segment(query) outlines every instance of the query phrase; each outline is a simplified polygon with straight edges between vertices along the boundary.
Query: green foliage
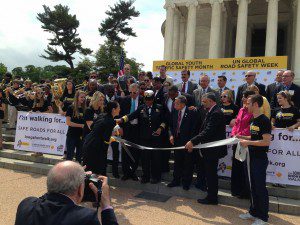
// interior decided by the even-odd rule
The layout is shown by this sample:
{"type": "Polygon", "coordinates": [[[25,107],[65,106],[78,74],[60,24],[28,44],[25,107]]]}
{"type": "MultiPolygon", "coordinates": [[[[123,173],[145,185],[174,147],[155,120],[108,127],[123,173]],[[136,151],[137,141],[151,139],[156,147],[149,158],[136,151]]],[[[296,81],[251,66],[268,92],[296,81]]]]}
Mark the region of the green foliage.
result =
{"type": "Polygon", "coordinates": [[[7,67],[2,63],[0,63],[0,77],[1,81],[4,75],[7,71],[7,67]]]}
{"type": "MultiPolygon", "coordinates": [[[[106,81],[107,76],[110,74],[118,75],[117,74],[119,70],[119,65],[121,54],[122,48],[119,46],[112,45],[110,42],[106,41],[105,42],[102,46],[101,44],[100,47],[95,56],[96,60],[95,65],[100,75],[100,79],[104,81],[106,81]]],[[[124,52],[125,64],[130,64],[131,66],[131,71],[132,75],[137,76],[138,72],[140,72],[142,68],[144,65],[141,63],[136,62],[136,59],[132,58],[130,59],[126,58],[126,52],[124,52]]]]}
{"type": "Polygon", "coordinates": [[[54,37],[49,39],[49,43],[45,51],[48,55],[40,55],[44,58],[50,60],[54,62],[63,61],[67,62],[71,69],[74,69],[74,65],[73,62],[74,58],[73,54],[77,52],[84,55],[87,55],[93,53],[90,49],[82,47],[81,40],[78,36],[77,29],[79,26],[79,22],[76,17],[76,15],[69,14],[69,7],[60,4],[55,6],[53,11],[47,6],[43,4],[44,12],[42,13],[38,13],[37,18],[42,24],[42,28],[47,32],[51,33],[54,37]]]}
{"type": "Polygon", "coordinates": [[[126,41],[124,38],[120,37],[120,33],[121,34],[125,36],[131,36],[136,37],[136,34],[131,27],[128,26],[128,20],[132,20],[132,17],[137,17],[141,14],[137,11],[136,11],[134,6],[133,5],[134,1],[133,0],[125,1],[121,0],[112,7],[110,7],[110,10],[106,11],[106,15],[108,16],[100,25],[99,31],[101,36],[106,36],[107,39],[114,45],[120,45],[121,43],[126,41]]]}

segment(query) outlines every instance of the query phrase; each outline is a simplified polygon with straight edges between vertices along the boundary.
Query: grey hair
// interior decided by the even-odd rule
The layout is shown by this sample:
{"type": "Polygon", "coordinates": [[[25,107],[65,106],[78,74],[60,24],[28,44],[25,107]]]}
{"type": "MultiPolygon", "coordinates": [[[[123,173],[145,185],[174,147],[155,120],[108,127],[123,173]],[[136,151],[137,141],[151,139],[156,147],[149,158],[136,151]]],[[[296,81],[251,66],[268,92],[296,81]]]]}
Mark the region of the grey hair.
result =
{"type": "Polygon", "coordinates": [[[67,195],[71,195],[75,193],[78,189],[80,185],[84,183],[85,175],[84,169],[77,163],[70,161],[65,161],[55,165],[49,172],[47,178],[47,187],[48,193],[59,193],[67,195]]]}
{"type": "Polygon", "coordinates": [[[212,92],[209,92],[205,94],[202,96],[202,99],[207,98],[215,102],[217,101],[216,95],[212,92]]]}
{"type": "Polygon", "coordinates": [[[139,85],[136,83],[132,83],[129,87],[129,89],[139,89],[139,85]]]}
{"type": "Polygon", "coordinates": [[[206,77],[208,78],[208,82],[210,83],[210,77],[206,74],[202,75],[201,74],[199,81],[203,78],[206,77]]]}
{"type": "Polygon", "coordinates": [[[175,100],[179,100],[180,102],[181,103],[185,105],[187,104],[187,98],[185,96],[181,95],[179,97],[178,95],[175,99],[175,100]]]}

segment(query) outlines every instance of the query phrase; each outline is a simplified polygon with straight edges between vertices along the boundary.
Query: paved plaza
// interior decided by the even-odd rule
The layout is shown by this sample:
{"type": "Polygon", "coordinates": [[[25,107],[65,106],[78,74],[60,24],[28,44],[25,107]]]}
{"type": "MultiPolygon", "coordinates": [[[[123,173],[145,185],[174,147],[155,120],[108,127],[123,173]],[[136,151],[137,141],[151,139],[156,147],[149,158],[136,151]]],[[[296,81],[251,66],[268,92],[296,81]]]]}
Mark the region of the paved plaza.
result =
{"type": "MultiPolygon", "coordinates": [[[[247,210],[224,205],[214,206],[204,206],[199,204],[193,199],[188,199],[177,197],[173,197],[165,202],[150,201],[134,197],[142,191],[122,188],[111,187],[112,202],[120,225],[165,225],[170,224],[174,225],[213,224],[219,225],[224,224],[244,224],[246,225],[251,224],[251,221],[243,222],[237,216],[247,210]]],[[[0,168],[0,175],[1,179],[0,184],[0,225],[9,225],[14,224],[16,210],[19,203],[23,198],[30,196],[39,196],[46,192],[46,177],[44,176],[12,171],[0,168]]],[[[300,217],[271,213],[270,216],[270,224],[287,225],[300,224],[300,217]]]]}

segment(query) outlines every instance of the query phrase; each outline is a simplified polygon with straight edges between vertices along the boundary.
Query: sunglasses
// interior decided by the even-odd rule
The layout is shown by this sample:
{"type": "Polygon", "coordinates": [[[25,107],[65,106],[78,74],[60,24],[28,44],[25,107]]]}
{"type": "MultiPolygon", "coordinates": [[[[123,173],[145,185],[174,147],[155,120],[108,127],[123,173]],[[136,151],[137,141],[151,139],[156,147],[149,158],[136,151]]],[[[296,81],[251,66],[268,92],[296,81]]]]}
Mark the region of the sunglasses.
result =
{"type": "Polygon", "coordinates": [[[223,96],[221,96],[221,98],[225,98],[229,96],[225,95],[223,96]]]}
{"type": "Polygon", "coordinates": [[[89,77],[92,79],[96,79],[98,77],[94,76],[89,77]]]}
{"type": "Polygon", "coordinates": [[[146,80],[145,78],[144,82],[149,82],[151,80],[146,80]]]}
{"type": "Polygon", "coordinates": [[[246,79],[248,77],[254,76],[255,75],[245,75],[246,79]]]}
{"type": "Polygon", "coordinates": [[[131,94],[137,94],[139,92],[128,92],[131,94]]]}

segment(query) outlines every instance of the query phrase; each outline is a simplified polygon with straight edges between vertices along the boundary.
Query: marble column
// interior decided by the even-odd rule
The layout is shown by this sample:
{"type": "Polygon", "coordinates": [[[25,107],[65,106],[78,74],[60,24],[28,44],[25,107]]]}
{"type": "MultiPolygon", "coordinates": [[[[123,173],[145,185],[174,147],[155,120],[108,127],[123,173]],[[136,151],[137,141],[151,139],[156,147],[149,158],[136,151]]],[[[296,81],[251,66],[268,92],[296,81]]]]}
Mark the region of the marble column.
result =
{"type": "Polygon", "coordinates": [[[223,0],[210,0],[211,5],[212,7],[210,35],[209,54],[209,58],[218,58],[219,56],[220,49],[221,31],[221,22],[222,6],[223,0]]]}
{"type": "Polygon", "coordinates": [[[180,15],[181,17],[179,10],[175,9],[174,19],[173,30],[173,44],[172,59],[177,60],[179,57],[179,49],[180,31],[180,15]]]}
{"type": "Polygon", "coordinates": [[[185,44],[186,28],[186,21],[184,17],[182,16],[181,15],[180,22],[180,30],[179,47],[179,59],[184,59],[184,50],[185,44]]]}
{"type": "Polygon", "coordinates": [[[194,59],[195,57],[195,44],[196,26],[196,17],[198,2],[199,1],[195,0],[187,3],[186,5],[188,9],[187,29],[186,43],[185,58],[186,59],[194,59]]]}
{"type": "Polygon", "coordinates": [[[166,9],[166,21],[165,26],[164,45],[164,58],[165,60],[169,60],[172,59],[173,47],[173,32],[174,18],[175,4],[167,4],[163,7],[166,9]]]}
{"type": "Polygon", "coordinates": [[[267,26],[266,37],[266,41],[265,56],[276,56],[277,50],[277,42],[278,22],[278,1],[280,0],[267,0],[268,4],[267,26]]]}
{"type": "Polygon", "coordinates": [[[300,0],[297,0],[297,4],[296,9],[297,7],[296,27],[296,32],[294,41],[295,43],[295,53],[294,66],[293,66],[295,73],[295,84],[296,82],[299,86],[300,84],[300,0]]]}
{"type": "Polygon", "coordinates": [[[237,28],[236,35],[235,55],[235,57],[244,57],[246,56],[247,30],[248,9],[248,5],[250,2],[250,0],[237,0],[238,8],[237,28]]]}

